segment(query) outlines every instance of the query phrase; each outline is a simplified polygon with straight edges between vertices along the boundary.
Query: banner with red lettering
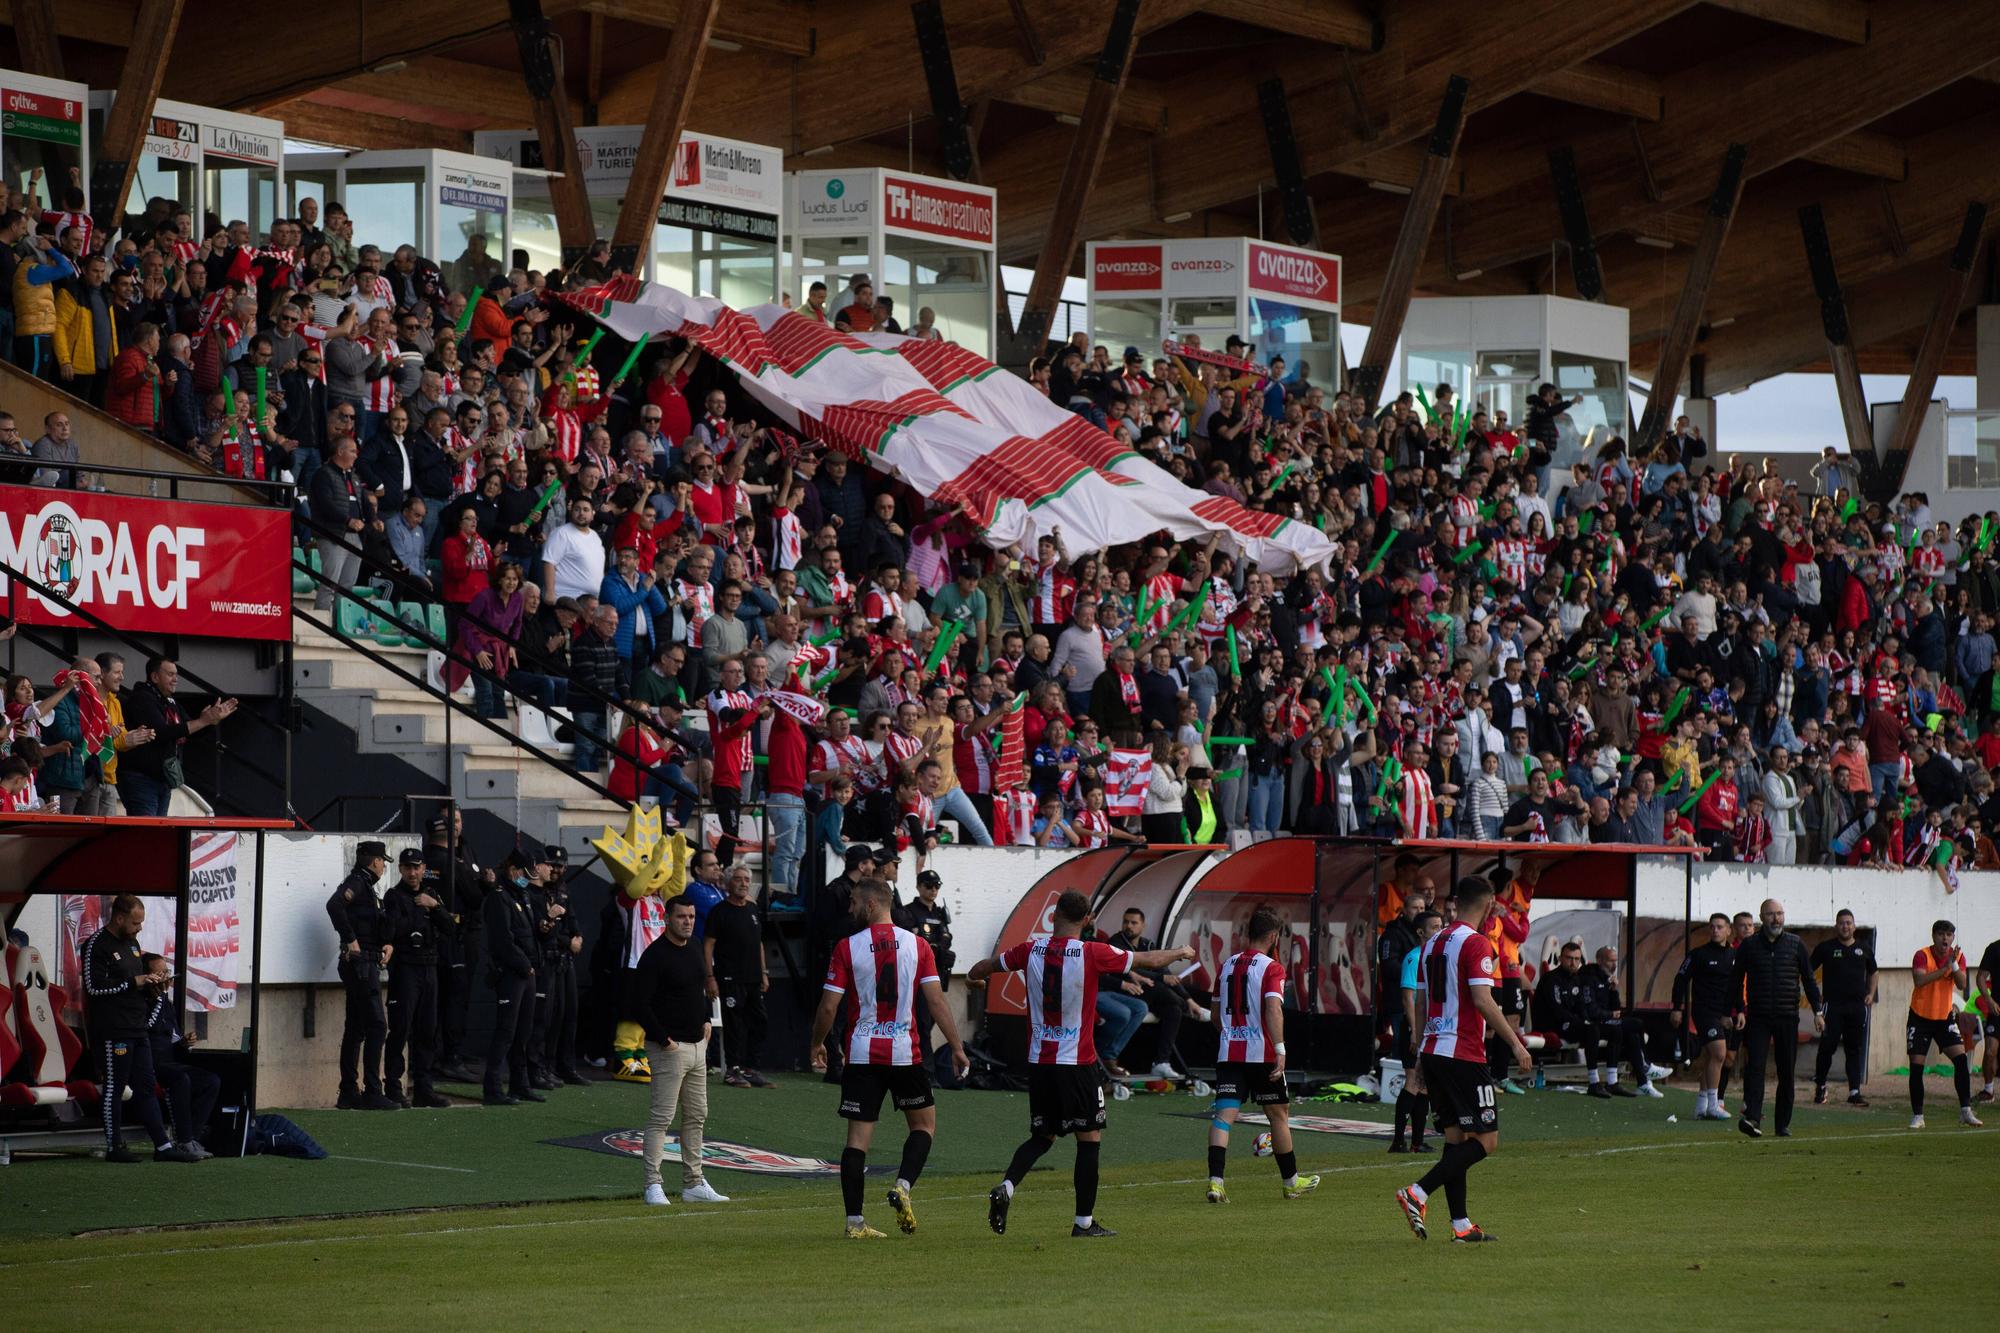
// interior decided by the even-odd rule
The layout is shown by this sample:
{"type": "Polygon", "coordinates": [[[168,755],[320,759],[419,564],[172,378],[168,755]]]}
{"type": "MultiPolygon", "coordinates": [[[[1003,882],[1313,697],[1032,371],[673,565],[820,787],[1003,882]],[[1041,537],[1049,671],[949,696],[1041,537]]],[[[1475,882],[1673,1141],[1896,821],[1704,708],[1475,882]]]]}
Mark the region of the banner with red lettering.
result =
{"type": "Polygon", "coordinates": [[[7,569],[17,570],[120,630],[189,636],[283,641],[291,636],[290,514],[282,508],[166,500],[0,484],[0,613],[30,625],[86,628],[89,622],[8,575],[7,569]]]}

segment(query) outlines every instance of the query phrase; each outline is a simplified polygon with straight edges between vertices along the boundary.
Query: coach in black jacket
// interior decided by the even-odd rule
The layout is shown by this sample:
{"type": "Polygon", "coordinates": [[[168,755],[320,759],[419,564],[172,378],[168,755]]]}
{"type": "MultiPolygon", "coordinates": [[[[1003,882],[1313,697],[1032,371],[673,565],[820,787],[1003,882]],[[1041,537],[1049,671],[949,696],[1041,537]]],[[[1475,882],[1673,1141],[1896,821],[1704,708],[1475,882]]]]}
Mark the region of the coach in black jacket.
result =
{"type": "Polygon", "coordinates": [[[1733,1022],[1745,1034],[1744,1111],[1738,1127],[1747,1136],[1760,1138],[1765,1061],[1773,1041],[1777,1048],[1776,1134],[1788,1138],[1793,1099],[1793,1082],[1797,1050],[1798,996],[1802,986],[1812,1008],[1814,1033],[1823,1031],[1822,1002],[1807,948],[1798,936],[1784,931],[1784,905],[1769,898],[1760,905],[1761,931],[1742,942],[1736,951],[1729,994],[1741,996],[1733,1022]]]}
{"type": "Polygon", "coordinates": [[[146,1029],[149,1004],[164,982],[147,973],[137,938],[147,912],[142,898],[122,893],[113,900],[108,924],[85,941],[78,956],[84,977],[86,1023],[89,1039],[101,1055],[103,1075],[101,1090],[107,1162],[130,1163],[141,1159],[123,1146],[121,1121],[127,1111],[120,1090],[130,1089],[130,1111],[140,1118],[154,1143],[157,1159],[186,1162],[199,1161],[198,1156],[180,1151],[168,1136],[156,1095],[156,1073],[146,1029]]]}

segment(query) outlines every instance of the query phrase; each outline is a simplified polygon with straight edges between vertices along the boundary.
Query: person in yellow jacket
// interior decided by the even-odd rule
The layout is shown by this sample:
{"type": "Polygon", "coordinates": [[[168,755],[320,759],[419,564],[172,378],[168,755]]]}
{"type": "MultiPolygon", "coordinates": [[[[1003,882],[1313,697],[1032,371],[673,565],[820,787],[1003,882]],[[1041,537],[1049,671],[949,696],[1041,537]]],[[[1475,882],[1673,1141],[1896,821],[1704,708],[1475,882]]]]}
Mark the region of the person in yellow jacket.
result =
{"type": "Polygon", "coordinates": [[[99,695],[106,711],[107,734],[112,753],[102,761],[100,773],[93,777],[87,776],[76,814],[111,818],[126,813],[116,791],[118,775],[118,753],[149,742],[155,737],[151,728],[127,729],[123,718],[121,690],[125,672],[125,659],[117,653],[103,652],[95,657],[99,695]]]}
{"type": "Polygon", "coordinates": [[[57,374],[52,340],[57,326],[56,302],[57,284],[78,274],[72,257],[51,245],[47,238],[36,235],[29,238],[36,254],[22,258],[16,268],[12,286],[14,314],[14,363],[36,376],[53,382],[57,374]]]}
{"type": "Polygon", "coordinates": [[[101,407],[110,369],[120,353],[112,294],[106,283],[108,268],[104,257],[92,255],[82,261],[80,279],[62,285],[55,295],[54,347],[58,377],[70,393],[101,407]]]}

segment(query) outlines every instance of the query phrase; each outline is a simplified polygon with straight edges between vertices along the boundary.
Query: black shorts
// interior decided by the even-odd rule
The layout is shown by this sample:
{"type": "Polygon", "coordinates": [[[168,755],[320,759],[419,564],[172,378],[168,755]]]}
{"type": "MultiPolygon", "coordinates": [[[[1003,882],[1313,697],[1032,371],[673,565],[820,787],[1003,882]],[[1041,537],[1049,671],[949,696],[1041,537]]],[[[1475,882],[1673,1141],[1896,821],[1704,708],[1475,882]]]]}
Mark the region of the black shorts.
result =
{"type": "Polygon", "coordinates": [[[1494,985],[1495,999],[1503,1014],[1510,1017],[1525,1018],[1527,1011],[1527,997],[1519,978],[1498,980],[1494,985]]]}
{"type": "Polygon", "coordinates": [[[1071,1133],[1101,1130],[1107,1125],[1104,1087],[1096,1068],[1067,1065],[1030,1065],[1028,1084],[1031,1132],[1036,1135],[1063,1136],[1071,1133]]]}
{"type": "Polygon", "coordinates": [[[921,1065],[863,1065],[849,1063],[842,1074],[839,1115],[850,1120],[877,1122],[885,1094],[896,1111],[908,1111],[934,1106],[935,1102],[927,1069],[921,1065]]]}
{"type": "Polygon", "coordinates": [[[1926,1019],[1913,1014],[1908,1014],[1907,1041],[1906,1049],[1909,1056],[1920,1059],[1927,1054],[1934,1040],[1941,1054],[1953,1046],[1964,1046],[1964,1038],[1954,1017],[1942,1019],[1926,1019]]]}
{"type": "Polygon", "coordinates": [[[1726,1022],[1724,1028],[1724,1033],[1727,1049],[1732,1054],[1740,1048],[1743,1038],[1743,1031],[1734,1026],[1732,1022],[1726,1022]]]}
{"type": "Polygon", "coordinates": [[[1454,1127],[1469,1133],[1496,1132],[1498,1127],[1496,1090],[1484,1060],[1465,1060],[1425,1053],[1421,1058],[1422,1068],[1433,1110],[1436,1127],[1441,1132],[1454,1127]]]}
{"type": "Polygon", "coordinates": [[[1727,1040],[1730,1049],[1734,1049],[1738,1040],[1738,1035],[1733,1028],[1729,1016],[1723,1013],[1694,1010],[1691,1015],[1696,1042],[1704,1045],[1720,1040],[1727,1040]]]}
{"type": "Polygon", "coordinates": [[[1287,1085],[1282,1077],[1273,1078],[1273,1064],[1265,1062],[1235,1062],[1218,1064],[1214,1096],[1259,1105],[1288,1105],[1290,1101],[1287,1085]]]}

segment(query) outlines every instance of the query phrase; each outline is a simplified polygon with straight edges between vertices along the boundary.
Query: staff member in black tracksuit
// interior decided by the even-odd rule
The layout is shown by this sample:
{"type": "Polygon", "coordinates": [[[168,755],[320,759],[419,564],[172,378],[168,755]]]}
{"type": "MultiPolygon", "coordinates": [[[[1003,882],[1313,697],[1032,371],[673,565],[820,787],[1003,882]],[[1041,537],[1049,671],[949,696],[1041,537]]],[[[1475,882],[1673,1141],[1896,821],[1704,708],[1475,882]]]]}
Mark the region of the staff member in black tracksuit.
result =
{"type": "Polygon", "coordinates": [[[1693,1041],[1700,1050],[1699,1088],[1695,1118],[1722,1121],[1728,1118],[1720,1103],[1719,1081],[1728,1055],[1727,1035],[1733,1030],[1731,1016],[1737,992],[1733,992],[1735,958],[1730,943],[1732,928],[1729,916],[1715,912],[1709,919],[1709,941],[1687,953],[1673,982],[1671,1020],[1677,1034],[1684,1031],[1683,1020],[1691,1020],[1693,1041]]]}
{"type": "Polygon", "coordinates": [[[479,1078],[465,1063],[465,1030],[480,937],[479,907],[484,893],[478,866],[470,857],[463,838],[463,814],[454,806],[432,819],[426,830],[424,889],[439,902],[453,928],[438,935],[436,1056],[432,1076],[437,1081],[476,1082],[479,1078]]]}
{"type": "Polygon", "coordinates": [[[439,901],[424,888],[425,858],[421,850],[406,847],[399,855],[400,882],[383,897],[384,938],[395,950],[389,969],[388,1029],[383,1071],[389,1095],[406,1107],[446,1108],[450,1101],[435,1092],[432,1081],[438,988],[439,941],[450,933],[452,924],[439,901]],[[403,1086],[406,1047],[412,1087],[406,1093],[403,1086]]]}
{"type": "Polygon", "coordinates": [[[345,991],[345,1018],[340,1053],[340,1087],[336,1105],[340,1109],[397,1110],[402,1105],[384,1094],[380,1076],[387,1027],[381,988],[382,971],[395,952],[384,937],[381,910],[375,887],[388,867],[387,847],[382,841],[363,841],[358,845],[356,866],[328,898],[325,909],[336,931],[340,949],[338,972],[345,991]]]}
{"type": "Polygon", "coordinates": [[[495,994],[495,1013],[484,1073],[484,1102],[488,1105],[514,1105],[519,1101],[542,1102],[547,1100],[528,1081],[527,1046],[533,1023],[532,1004],[537,946],[527,898],[530,863],[518,852],[510,852],[500,868],[500,883],[482,906],[488,981],[495,994]]]}
{"type": "Polygon", "coordinates": [[[1821,942],[1812,953],[1812,968],[1820,974],[1825,996],[1825,1032],[1819,1044],[1815,1068],[1815,1105],[1827,1102],[1827,1080],[1836,1047],[1844,1050],[1845,1071],[1850,1090],[1848,1104],[1861,1108],[1869,1105],[1860,1090],[1864,1079],[1862,1046],[1869,1009],[1876,1003],[1877,963],[1872,945],[1857,938],[1854,913],[1844,908],[1836,916],[1836,937],[1821,942]]]}
{"type": "Polygon", "coordinates": [[[1591,1018],[1599,1025],[1601,1050],[1594,1058],[1603,1060],[1607,1067],[1607,1082],[1613,1096],[1664,1097],[1652,1084],[1649,1060],[1645,1051],[1644,1024],[1624,1008],[1617,981],[1618,955],[1616,947],[1606,946],[1597,950],[1594,961],[1583,966],[1580,973],[1588,988],[1591,1018]],[[1635,1094],[1617,1083],[1617,1066],[1620,1061],[1630,1064],[1637,1086],[1635,1094]]]}
{"type": "Polygon", "coordinates": [[[1793,1082],[1798,1043],[1798,996],[1802,985],[1811,1008],[1814,1033],[1823,1033],[1822,999],[1803,940],[1784,930],[1784,907],[1777,899],[1766,899],[1760,906],[1761,929],[1738,945],[1731,991],[1739,984],[1744,997],[1735,1014],[1735,1024],[1743,1031],[1746,1053],[1743,1112],[1737,1127],[1747,1136],[1760,1138],[1765,1062],[1774,1042],[1778,1053],[1775,1127],[1778,1137],[1788,1137],[1793,1098],[1793,1082]]]}
{"type": "Polygon", "coordinates": [[[558,844],[548,844],[539,858],[544,915],[539,929],[540,961],[537,972],[542,995],[537,1004],[535,1045],[530,1063],[549,1077],[543,1085],[552,1088],[566,1083],[580,1087],[588,1083],[575,1068],[578,996],[574,959],[581,949],[582,936],[574,916],[570,895],[564,882],[568,853],[558,844]]]}
{"type": "Polygon", "coordinates": [[[201,1160],[213,1156],[200,1141],[220,1092],[221,1080],[216,1074],[187,1062],[184,1057],[193,1042],[179,1031],[175,1019],[171,969],[163,957],[149,953],[142,959],[149,975],[159,976],[147,1020],[147,1031],[158,1085],[165,1092],[177,1146],[201,1160]]]}
{"type": "Polygon", "coordinates": [[[155,1092],[156,1080],[152,1047],[147,1034],[147,1007],[163,986],[172,984],[170,973],[148,973],[136,940],[147,912],[142,899],[123,893],[114,898],[109,923],[85,941],[79,956],[84,979],[86,1022],[89,1039],[98,1049],[103,1071],[101,1098],[107,1162],[130,1163],[142,1160],[122,1143],[123,1092],[130,1089],[132,1112],[140,1118],[155,1145],[155,1160],[195,1162],[199,1157],[173,1143],[167,1132],[155,1092]]]}

